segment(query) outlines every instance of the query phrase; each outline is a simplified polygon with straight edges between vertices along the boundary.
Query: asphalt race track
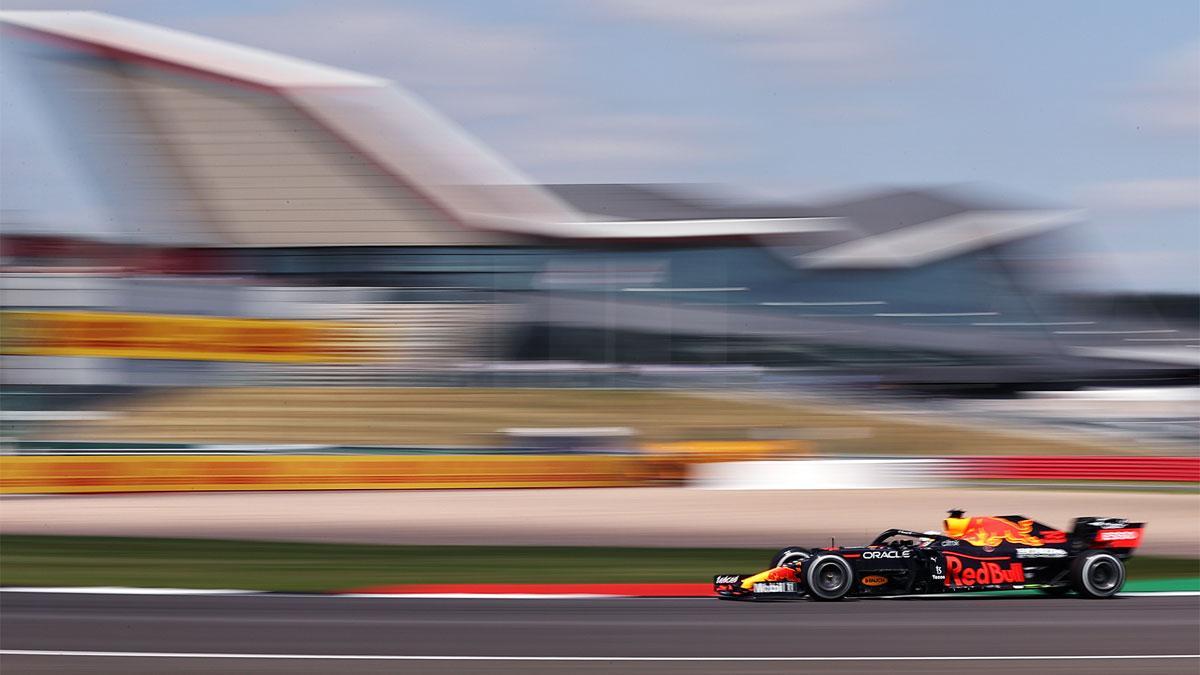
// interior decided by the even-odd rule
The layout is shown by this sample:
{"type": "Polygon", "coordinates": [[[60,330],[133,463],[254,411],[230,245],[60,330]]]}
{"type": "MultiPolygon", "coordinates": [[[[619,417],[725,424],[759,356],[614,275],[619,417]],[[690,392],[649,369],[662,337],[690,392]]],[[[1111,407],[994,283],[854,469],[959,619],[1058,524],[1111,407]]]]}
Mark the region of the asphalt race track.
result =
{"type": "Polygon", "coordinates": [[[640,672],[655,673],[759,673],[814,672],[859,673],[1038,672],[1079,673],[1105,672],[1197,673],[1200,660],[1200,597],[1127,597],[1104,601],[1042,597],[861,600],[838,603],[741,603],[702,599],[411,599],[302,596],[120,595],[5,592],[0,593],[0,666],[4,673],[49,672],[211,673],[215,672],[328,673],[562,673],[640,672]],[[143,655],[20,654],[17,650],[134,653],[143,655]],[[484,657],[477,660],[389,659],[380,657],[484,657]],[[1187,658],[1110,658],[1137,654],[1187,658]],[[832,657],[828,660],[781,660],[794,657],[832,657]],[[242,654],[236,658],[215,658],[214,654],[242,654]]]}

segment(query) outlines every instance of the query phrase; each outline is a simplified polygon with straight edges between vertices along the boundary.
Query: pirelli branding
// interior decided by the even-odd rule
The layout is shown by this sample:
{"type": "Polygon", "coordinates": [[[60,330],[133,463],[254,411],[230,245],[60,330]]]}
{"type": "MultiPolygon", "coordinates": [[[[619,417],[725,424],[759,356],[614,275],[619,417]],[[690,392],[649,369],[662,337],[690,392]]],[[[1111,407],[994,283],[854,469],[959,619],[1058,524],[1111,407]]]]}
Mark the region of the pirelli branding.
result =
{"type": "Polygon", "coordinates": [[[1017,548],[1015,552],[1018,558],[1062,558],[1067,557],[1068,553],[1065,549],[1048,547],[1041,548],[1017,548]]]}

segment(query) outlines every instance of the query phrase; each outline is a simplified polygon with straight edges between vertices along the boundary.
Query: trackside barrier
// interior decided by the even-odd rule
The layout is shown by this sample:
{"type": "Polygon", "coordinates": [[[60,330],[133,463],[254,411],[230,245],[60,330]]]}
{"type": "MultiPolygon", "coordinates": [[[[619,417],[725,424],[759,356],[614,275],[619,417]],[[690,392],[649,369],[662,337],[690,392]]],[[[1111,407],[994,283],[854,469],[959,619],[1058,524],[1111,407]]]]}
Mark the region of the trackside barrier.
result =
{"type": "Polygon", "coordinates": [[[965,480],[1134,481],[1182,483],[1200,482],[1200,457],[1070,457],[1018,456],[931,458],[822,458],[776,461],[713,461],[713,455],[555,455],[391,455],[283,454],[257,455],[154,454],[142,452],[132,455],[0,455],[0,494],[192,491],[591,487],[645,486],[683,483],[711,489],[846,489],[920,487],[954,484],[965,480]]]}
{"type": "Polygon", "coordinates": [[[699,463],[690,465],[688,473],[689,484],[698,488],[719,490],[868,489],[933,487],[945,484],[944,477],[946,461],[938,459],[810,459],[800,460],[699,463]]]}
{"type": "Polygon", "coordinates": [[[957,477],[967,479],[1085,480],[1177,482],[1200,482],[1200,457],[1068,456],[981,456],[954,458],[952,471],[957,477]]]}
{"type": "Polygon", "coordinates": [[[637,456],[573,456],[551,455],[527,456],[331,456],[327,455],[209,456],[140,455],[136,456],[0,456],[0,494],[190,491],[409,489],[595,487],[639,486],[681,482],[684,466],[677,461],[637,456]]]}

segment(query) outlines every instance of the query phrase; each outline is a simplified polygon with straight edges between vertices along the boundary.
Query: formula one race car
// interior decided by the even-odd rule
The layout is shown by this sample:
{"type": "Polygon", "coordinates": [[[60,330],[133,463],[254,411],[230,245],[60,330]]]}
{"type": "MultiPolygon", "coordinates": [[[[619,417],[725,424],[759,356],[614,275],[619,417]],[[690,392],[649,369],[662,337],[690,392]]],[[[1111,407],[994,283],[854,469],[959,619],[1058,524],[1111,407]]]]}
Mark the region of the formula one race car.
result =
{"type": "Polygon", "coordinates": [[[1120,518],[1077,517],[1068,533],[1018,515],[970,517],[955,509],[945,521],[943,532],[920,532],[898,529],[885,530],[867,546],[819,548],[788,547],[780,551],[772,558],[770,569],[753,575],[725,574],[714,576],[714,590],[721,599],[789,599],[838,600],[850,596],[915,595],[973,591],[1036,588],[1050,595],[1063,595],[1072,590],[1086,598],[1108,598],[1120,591],[1125,581],[1125,562],[1142,541],[1145,523],[1132,523],[1120,518]]]}

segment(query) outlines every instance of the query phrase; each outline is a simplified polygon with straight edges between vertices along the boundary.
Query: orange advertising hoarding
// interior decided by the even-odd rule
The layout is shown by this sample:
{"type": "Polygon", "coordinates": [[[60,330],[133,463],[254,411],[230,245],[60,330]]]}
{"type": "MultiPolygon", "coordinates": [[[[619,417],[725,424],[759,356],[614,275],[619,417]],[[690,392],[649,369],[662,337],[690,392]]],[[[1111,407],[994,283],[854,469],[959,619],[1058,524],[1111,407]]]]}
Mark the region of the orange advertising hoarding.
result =
{"type": "Polygon", "coordinates": [[[311,363],[355,361],[365,359],[367,352],[356,339],[356,325],[343,322],[231,318],[82,311],[5,311],[0,314],[0,353],[17,355],[110,357],[114,358],[311,363]]]}
{"type": "Polygon", "coordinates": [[[649,485],[681,480],[682,465],[638,456],[499,455],[423,456],[291,455],[234,456],[211,455],[61,456],[0,456],[0,494],[135,492],[162,491],[313,490],[495,488],[601,487],[649,485]]]}

